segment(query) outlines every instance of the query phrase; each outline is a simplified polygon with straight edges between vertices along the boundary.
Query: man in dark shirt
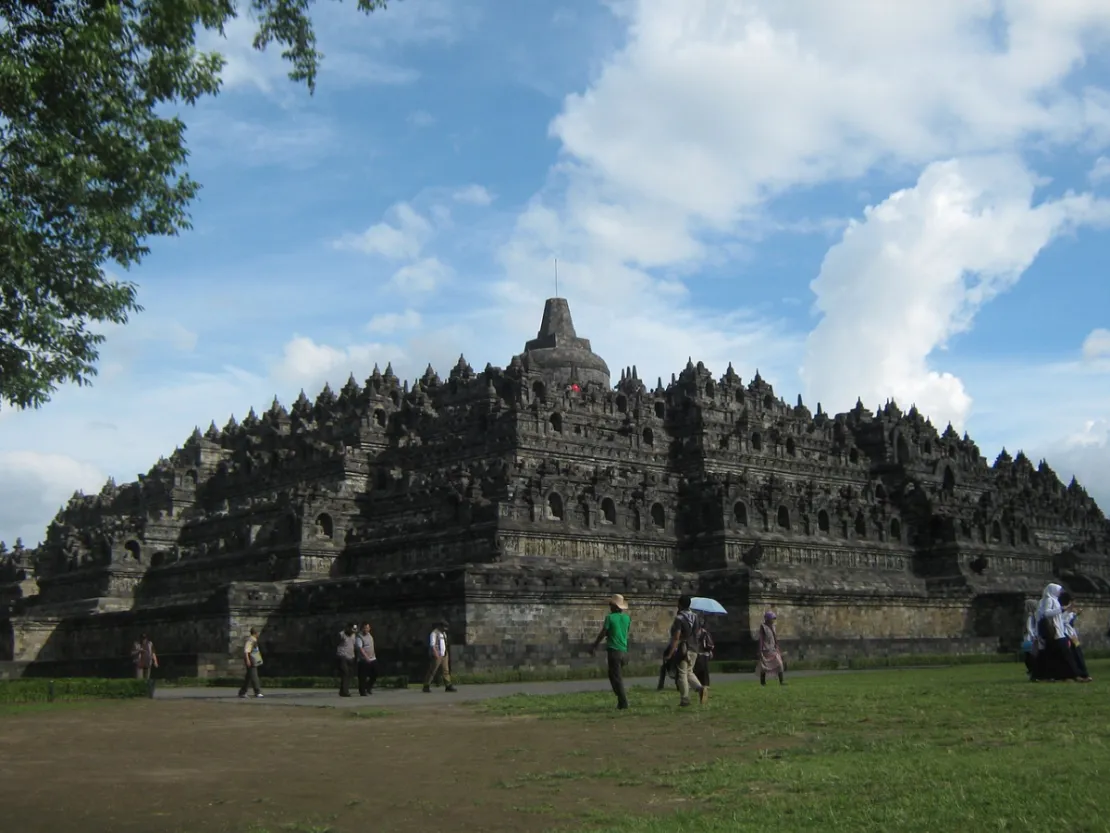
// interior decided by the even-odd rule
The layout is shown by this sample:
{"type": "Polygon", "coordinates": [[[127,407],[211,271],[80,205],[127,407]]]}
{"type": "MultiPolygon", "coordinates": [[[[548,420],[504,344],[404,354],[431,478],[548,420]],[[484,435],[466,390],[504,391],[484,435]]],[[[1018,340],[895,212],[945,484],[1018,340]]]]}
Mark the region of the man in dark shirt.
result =
{"type": "Polygon", "coordinates": [[[604,638],[607,643],[607,657],[609,681],[618,701],[617,708],[623,710],[629,707],[623,679],[623,669],[628,659],[628,640],[630,625],[630,617],[627,612],[628,606],[622,594],[614,594],[610,601],[610,613],[604,618],[601,628],[590,650],[594,652],[604,638]]]}
{"type": "Polygon", "coordinates": [[[690,609],[691,597],[683,594],[678,603],[678,611],[671,628],[671,640],[665,656],[676,661],[677,671],[677,679],[680,695],[680,706],[690,706],[689,693],[691,688],[699,694],[699,699],[704,703],[706,692],[692,670],[697,658],[697,643],[696,639],[697,615],[690,609]]]}

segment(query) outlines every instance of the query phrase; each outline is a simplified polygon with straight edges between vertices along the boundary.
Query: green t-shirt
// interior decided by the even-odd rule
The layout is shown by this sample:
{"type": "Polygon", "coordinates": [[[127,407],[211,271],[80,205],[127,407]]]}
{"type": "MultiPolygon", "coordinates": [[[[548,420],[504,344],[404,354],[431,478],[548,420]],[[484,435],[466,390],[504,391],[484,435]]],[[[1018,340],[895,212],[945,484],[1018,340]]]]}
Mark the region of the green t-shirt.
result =
{"type": "Polygon", "coordinates": [[[628,652],[628,636],[631,622],[629,614],[621,612],[612,612],[607,615],[604,621],[604,627],[607,637],[607,649],[628,652]]]}

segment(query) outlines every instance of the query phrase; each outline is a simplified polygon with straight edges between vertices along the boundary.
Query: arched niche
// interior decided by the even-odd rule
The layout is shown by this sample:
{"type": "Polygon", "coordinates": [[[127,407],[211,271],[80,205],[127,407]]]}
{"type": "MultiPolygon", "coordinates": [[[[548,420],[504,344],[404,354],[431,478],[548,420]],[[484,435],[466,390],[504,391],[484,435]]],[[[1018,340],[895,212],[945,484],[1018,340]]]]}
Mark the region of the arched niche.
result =
{"type": "Polygon", "coordinates": [[[823,533],[828,533],[830,530],[830,520],[828,512],[824,509],[820,509],[817,514],[818,530],[823,533]]]}
{"type": "Polygon", "coordinates": [[[903,435],[900,432],[897,437],[895,450],[896,454],[896,462],[901,465],[907,465],[910,461],[910,451],[908,443],[903,435]]]}
{"type": "Polygon", "coordinates": [[[643,444],[647,446],[653,446],[654,442],[654,434],[651,428],[644,428],[642,434],[643,444]]]}
{"type": "Polygon", "coordinates": [[[142,546],[137,540],[128,540],[124,545],[124,549],[130,559],[138,563],[142,563],[142,546]]]}
{"type": "Polygon", "coordinates": [[[892,518],[890,522],[890,529],[889,534],[892,541],[900,542],[902,539],[902,526],[900,520],[897,518],[892,518]]]}
{"type": "Polygon", "coordinates": [[[1020,544],[1026,545],[1030,543],[1030,535],[1028,527],[1026,525],[1022,524],[1020,528],[1020,544]]]}
{"type": "Polygon", "coordinates": [[[661,419],[665,419],[666,409],[665,403],[661,401],[654,402],[654,411],[656,418],[661,419]]]}
{"type": "Polygon", "coordinates": [[[776,521],[778,528],[785,531],[789,531],[791,528],[791,522],[789,510],[786,506],[780,506],[777,511],[776,521]]]}
{"type": "Polygon", "coordinates": [[[786,441],[785,446],[786,454],[791,457],[796,456],[796,444],[793,438],[788,437],[786,441]]]}
{"type": "Polygon", "coordinates": [[[854,525],[855,534],[859,537],[866,537],[867,533],[866,523],[866,519],[862,510],[859,510],[856,515],[854,525]]]}
{"type": "Polygon", "coordinates": [[[552,492],[547,496],[546,517],[549,520],[563,520],[564,516],[564,503],[562,497],[556,492],[552,492]]]}
{"type": "Polygon", "coordinates": [[[733,514],[734,522],[739,526],[747,526],[749,521],[748,518],[748,511],[745,503],[741,501],[737,501],[734,505],[733,510],[733,514]]]}
{"type": "Polygon", "coordinates": [[[186,487],[195,489],[198,483],[198,474],[195,469],[191,469],[185,472],[183,483],[186,487]]]}
{"type": "Polygon", "coordinates": [[[332,539],[334,535],[334,523],[330,514],[326,513],[320,513],[316,518],[314,524],[316,538],[332,539]]]}
{"type": "Polygon", "coordinates": [[[532,383],[531,389],[534,397],[540,401],[544,401],[546,397],[546,389],[544,383],[538,380],[532,383]]]}
{"type": "Polygon", "coordinates": [[[999,521],[996,520],[991,523],[991,540],[995,543],[1001,543],[1003,538],[1001,525],[999,521]]]}
{"type": "Polygon", "coordinates": [[[653,504],[650,511],[651,515],[652,526],[657,530],[661,530],[665,529],[666,520],[665,511],[662,505],[658,502],[653,504]]]}
{"type": "Polygon", "coordinates": [[[632,507],[629,513],[628,520],[629,528],[633,531],[641,531],[642,527],[642,523],[640,511],[637,507],[632,507]]]}
{"type": "Polygon", "coordinates": [[[549,422],[552,430],[557,433],[561,433],[563,429],[563,425],[562,416],[558,413],[553,413],[550,415],[549,422]]]}
{"type": "Polygon", "coordinates": [[[956,479],[952,467],[946,465],[944,469],[942,490],[949,493],[954,492],[956,485],[956,479]]]}
{"type": "Polygon", "coordinates": [[[612,525],[616,523],[616,513],[615,502],[610,498],[604,498],[601,503],[601,523],[612,525]]]}
{"type": "Polygon", "coordinates": [[[750,442],[752,451],[762,451],[762,438],[759,432],[754,432],[751,436],[750,442]]]}
{"type": "Polygon", "coordinates": [[[386,412],[381,408],[374,409],[373,415],[374,423],[379,427],[385,427],[387,421],[386,416],[386,412]]]}
{"type": "Polygon", "coordinates": [[[616,396],[616,408],[619,413],[627,413],[628,407],[628,400],[623,394],[616,396]]]}

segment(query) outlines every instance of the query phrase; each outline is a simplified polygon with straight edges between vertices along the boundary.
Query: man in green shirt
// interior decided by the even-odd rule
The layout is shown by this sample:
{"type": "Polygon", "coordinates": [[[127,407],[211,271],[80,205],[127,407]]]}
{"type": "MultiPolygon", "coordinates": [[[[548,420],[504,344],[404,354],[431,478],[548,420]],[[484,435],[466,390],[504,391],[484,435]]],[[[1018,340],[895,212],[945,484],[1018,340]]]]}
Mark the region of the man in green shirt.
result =
{"type": "Polygon", "coordinates": [[[610,600],[610,612],[604,619],[600,630],[591,649],[594,652],[602,640],[606,640],[609,682],[618,699],[617,709],[627,709],[629,706],[622,675],[623,669],[628,660],[628,639],[631,619],[627,612],[628,606],[622,594],[614,594],[610,600]]]}

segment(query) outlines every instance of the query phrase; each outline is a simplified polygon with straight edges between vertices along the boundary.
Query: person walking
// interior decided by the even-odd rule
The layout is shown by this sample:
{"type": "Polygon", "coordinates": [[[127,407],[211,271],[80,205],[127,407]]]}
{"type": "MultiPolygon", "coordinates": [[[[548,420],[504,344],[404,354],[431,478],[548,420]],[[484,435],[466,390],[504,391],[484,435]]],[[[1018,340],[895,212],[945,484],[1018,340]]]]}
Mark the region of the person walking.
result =
{"type": "Polygon", "coordinates": [[[360,696],[368,696],[372,694],[372,690],[377,678],[377,670],[375,646],[370,623],[363,623],[361,631],[356,638],[356,655],[359,692],[360,696]]]}
{"type": "Polygon", "coordinates": [[[604,618],[599,632],[591,648],[594,653],[601,642],[606,641],[608,676],[613,691],[617,698],[617,708],[621,710],[628,709],[629,705],[623,678],[623,670],[628,661],[628,640],[630,628],[630,618],[626,601],[622,594],[614,594],[609,601],[610,613],[604,618]]]}
{"type": "Polygon", "coordinates": [[[707,692],[694,674],[693,668],[697,658],[697,645],[696,641],[697,617],[690,609],[691,599],[690,595],[682,595],[678,602],[678,611],[671,628],[671,640],[665,656],[668,660],[676,661],[677,682],[680,695],[680,706],[685,707],[690,705],[689,693],[691,688],[698,693],[700,701],[704,703],[707,692]]]}
{"type": "Polygon", "coordinates": [[[255,626],[249,629],[249,635],[244,645],[243,658],[245,671],[244,680],[238,694],[239,698],[246,698],[248,689],[253,689],[255,698],[262,698],[263,694],[261,690],[258,669],[264,663],[259,647],[259,632],[255,626]]]}
{"type": "Polygon", "coordinates": [[[764,622],[760,625],[758,640],[759,660],[757,666],[761,685],[766,685],[767,674],[776,674],[781,685],[786,685],[784,678],[785,667],[778,641],[775,623],[777,616],[774,611],[767,611],[764,615],[764,622]]]}
{"type": "Polygon", "coordinates": [[[701,698],[702,703],[707,702],[709,698],[711,677],[709,663],[713,656],[715,648],[715,643],[704,616],[697,616],[698,624],[696,634],[696,640],[698,648],[697,658],[693,668],[694,674],[702,685],[703,691],[701,698]]]}
{"type": "Polygon", "coordinates": [[[429,666],[425,678],[423,688],[423,693],[430,693],[432,684],[436,676],[441,672],[446,692],[453,692],[457,691],[451,680],[449,660],[448,631],[448,624],[441,620],[435,624],[428,638],[429,666]]]}
{"type": "Polygon", "coordinates": [[[149,680],[153,669],[158,667],[158,659],[153,644],[148,635],[144,633],[132,646],[132,658],[135,670],[136,679],[149,680]]]}
{"type": "Polygon", "coordinates": [[[336,651],[337,664],[340,682],[339,697],[351,697],[350,682],[354,669],[356,657],[356,627],[355,623],[350,623],[339,635],[336,651]]]}

